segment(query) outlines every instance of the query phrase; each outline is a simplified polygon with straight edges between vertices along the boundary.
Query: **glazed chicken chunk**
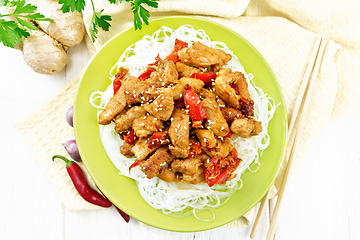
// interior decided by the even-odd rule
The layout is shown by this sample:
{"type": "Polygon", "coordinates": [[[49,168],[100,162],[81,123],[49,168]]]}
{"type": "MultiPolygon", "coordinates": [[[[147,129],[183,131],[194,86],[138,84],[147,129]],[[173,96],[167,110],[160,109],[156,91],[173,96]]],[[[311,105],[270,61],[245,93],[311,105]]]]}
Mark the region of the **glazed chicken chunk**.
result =
{"type": "Polygon", "coordinates": [[[179,76],[182,77],[191,77],[192,75],[196,73],[200,73],[200,69],[193,67],[192,67],[181,62],[177,62],[176,64],[176,68],[179,73],[179,76]]]}
{"type": "Polygon", "coordinates": [[[179,75],[175,65],[173,61],[160,61],[158,64],[158,70],[152,73],[151,72],[150,80],[149,80],[152,84],[156,86],[160,86],[164,87],[170,85],[168,84],[176,83],[178,80],[179,75]]]}
{"type": "Polygon", "coordinates": [[[168,146],[173,155],[178,158],[187,158],[189,153],[189,132],[190,128],[189,121],[189,116],[184,109],[182,109],[176,108],[173,113],[172,115],[172,119],[169,131],[169,133],[172,145],[168,146]]]}
{"type": "Polygon", "coordinates": [[[248,138],[252,136],[258,135],[262,130],[262,128],[261,123],[251,118],[252,119],[235,119],[232,123],[230,128],[233,133],[235,133],[244,138],[248,138]]]}
{"type": "Polygon", "coordinates": [[[216,136],[220,136],[223,137],[227,135],[229,131],[229,127],[224,117],[221,112],[221,110],[218,104],[215,99],[214,99],[207,97],[202,102],[202,103],[208,114],[208,117],[205,123],[205,128],[212,131],[216,136]]]}
{"type": "Polygon", "coordinates": [[[145,115],[146,114],[146,110],[142,107],[138,106],[134,106],[126,112],[119,117],[121,118],[115,119],[115,131],[119,133],[120,132],[122,132],[130,130],[135,119],[139,118],[145,115]]]}
{"type": "Polygon", "coordinates": [[[145,115],[145,116],[138,118],[136,118],[133,122],[132,126],[135,133],[137,137],[146,137],[156,132],[159,132],[162,127],[163,127],[162,122],[162,121],[158,119],[151,115],[145,115]]]}
{"type": "Polygon", "coordinates": [[[182,77],[177,84],[171,87],[163,88],[162,90],[158,90],[165,95],[172,97],[175,100],[181,99],[184,95],[184,91],[186,86],[188,85],[192,87],[195,92],[199,92],[204,85],[204,82],[200,80],[192,78],[190,78],[182,77]]]}
{"type": "Polygon", "coordinates": [[[151,114],[156,118],[161,120],[166,121],[171,117],[174,107],[174,102],[172,97],[161,94],[155,99],[152,103],[144,105],[144,109],[151,114]]]}
{"type": "Polygon", "coordinates": [[[131,148],[131,152],[135,155],[136,159],[140,160],[144,160],[153,152],[158,148],[150,145],[150,137],[146,137],[144,138],[140,138],[136,141],[135,145],[131,148]]]}
{"type": "Polygon", "coordinates": [[[148,176],[146,177],[150,179],[157,176],[162,170],[164,168],[170,163],[172,162],[174,158],[172,154],[169,151],[167,146],[161,146],[163,147],[158,148],[153,155],[146,160],[141,162],[140,164],[141,170],[148,176]]]}
{"type": "Polygon", "coordinates": [[[175,172],[180,172],[184,174],[188,174],[191,175],[195,174],[197,170],[202,164],[200,160],[196,158],[188,158],[184,160],[176,160],[171,163],[171,170],[175,172]]]}

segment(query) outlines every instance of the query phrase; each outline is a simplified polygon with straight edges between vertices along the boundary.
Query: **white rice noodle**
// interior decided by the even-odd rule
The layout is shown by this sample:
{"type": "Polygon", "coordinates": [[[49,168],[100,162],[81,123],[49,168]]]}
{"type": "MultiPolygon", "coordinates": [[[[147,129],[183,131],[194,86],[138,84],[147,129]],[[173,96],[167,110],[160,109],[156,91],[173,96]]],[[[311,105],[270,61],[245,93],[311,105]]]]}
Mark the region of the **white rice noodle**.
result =
{"type": "MultiPolygon", "coordinates": [[[[238,156],[243,160],[235,172],[237,176],[223,185],[215,185],[211,188],[205,183],[192,184],[182,183],[168,183],[157,178],[148,179],[139,167],[132,168],[131,173],[129,173],[129,168],[136,158],[129,158],[122,155],[119,151],[122,141],[114,129],[114,124],[105,125],[99,125],[100,131],[100,136],[105,149],[110,159],[121,174],[135,180],[141,195],[148,204],[154,208],[160,210],[165,214],[172,214],[172,216],[185,216],[192,213],[198,219],[197,212],[204,210],[210,210],[218,207],[226,202],[234,192],[242,187],[241,175],[247,170],[254,171],[252,166],[257,166],[256,168],[260,166],[259,158],[262,152],[269,146],[270,138],[267,131],[269,122],[273,116],[276,108],[274,101],[263,92],[260,88],[255,86],[252,75],[245,72],[243,67],[237,58],[225,43],[210,40],[203,30],[195,30],[192,26],[184,25],[175,30],[164,26],[158,30],[151,36],[144,36],[143,39],[128,47],[119,59],[115,66],[110,71],[110,79],[113,80],[115,75],[120,67],[128,68],[131,76],[138,76],[146,69],[148,64],[155,62],[155,58],[158,54],[163,59],[171,53],[176,38],[186,42],[190,45],[197,40],[206,45],[214,48],[221,49],[232,55],[232,59],[224,66],[243,73],[248,81],[250,95],[254,102],[254,118],[262,123],[262,132],[257,136],[245,139],[234,134],[231,141],[238,152],[238,156]]],[[[100,112],[113,94],[112,89],[112,83],[105,92],[96,91],[90,97],[90,103],[100,112]]],[[[200,220],[211,221],[215,216],[211,219],[202,219],[200,220]]]]}

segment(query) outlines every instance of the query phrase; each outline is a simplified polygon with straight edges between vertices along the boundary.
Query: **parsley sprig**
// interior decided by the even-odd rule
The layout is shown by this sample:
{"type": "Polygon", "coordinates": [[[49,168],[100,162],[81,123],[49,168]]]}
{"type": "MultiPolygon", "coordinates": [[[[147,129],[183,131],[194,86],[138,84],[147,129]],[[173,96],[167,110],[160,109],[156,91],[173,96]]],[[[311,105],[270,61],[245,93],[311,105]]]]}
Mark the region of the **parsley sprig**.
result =
{"type": "MultiPolygon", "coordinates": [[[[150,16],[149,11],[143,6],[146,5],[150,7],[157,8],[158,6],[158,0],[108,0],[111,4],[126,2],[130,3],[131,9],[134,15],[134,24],[135,30],[142,28],[143,21],[146,25],[150,24],[148,20],[150,16]]],[[[101,11],[96,11],[93,0],[91,0],[92,7],[93,11],[93,16],[91,20],[89,31],[92,41],[95,42],[98,32],[99,27],[105,31],[108,31],[111,25],[110,23],[112,20],[111,16],[103,14],[104,9],[100,10],[101,11]]],[[[86,4],[84,0],[59,0],[59,4],[63,4],[61,10],[65,13],[71,11],[79,11],[79,12],[83,11],[86,4]]]]}
{"type": "MultiPolygon", "coordinates": [[[[46,17],[40,13],[36,12],[37,7],[28,3],[24,0],[0,0],[0,7],[13,8],[15,10],[11,13],[0,14],[0,41],[6,46],[14,48],[16,44],[22,43],[22,37],[26,38],[30,36],[29,30],[38,30],[33,21],[52,21],[52,19],[46,17]],[[17,21],[5,19],[6,17],[13,17],[17,21]]],[[[134,15],[134,24],[135,30],[141,29],[144,22],[147,26],[149,23],[150,12],[144,7],[158,8],[158,0],[107,0],[112,4],[126,2],[130,3],[131,10],[134,15]]],[[[104,9],[96,12],[93,0],[91,1],[93,12],[93,16],[91,20],[89,31],[93,43],[96,40],[99,27],[105,31],[108,31],[111,25],[110,23],[112,20],[111,16],[103,14],[104,9]]],[[[59,0],[59,4],[62,5],[61,9],[63,13],[76,11],[80,12],[84,10],[86,4],[85,0],[59,0]]]]}
{"type": "Polygon", "coordinates": [[[7,7],[13,7],[14,9],[13,13],[1,14],[0,12],[0,41],[6,46],[14,48],[16,44],[22,43],[22,37],[26,38],[30,35],[29,30],[37,30],[37,28],[32,21],[52,21],[52,19],[48,18],[41,14],[36,12],[37,8],[36,6],[26,3],[25,0],[16,0],[12,1],[6,0],[0,0],[0,6],[7,7]],[[6,20],[5,17],[12,17],[16,19],[16,22],[12,20],[6,20]]]}

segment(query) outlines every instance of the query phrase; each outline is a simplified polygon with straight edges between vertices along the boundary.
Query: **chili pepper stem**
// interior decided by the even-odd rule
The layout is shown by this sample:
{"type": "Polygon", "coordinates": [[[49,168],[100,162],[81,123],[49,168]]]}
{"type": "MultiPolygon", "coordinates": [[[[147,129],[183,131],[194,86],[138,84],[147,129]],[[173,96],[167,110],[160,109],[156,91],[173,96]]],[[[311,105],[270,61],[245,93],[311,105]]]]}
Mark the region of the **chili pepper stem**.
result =
{"type": "Polygon", "coordinates": [[[69,165],[73,163],[74,162],[60,155],[54,155],[52,158],[53,162],[56,158],[59,158],[63,160],[66,164],[66,167],[71,166],[69,165]]]}

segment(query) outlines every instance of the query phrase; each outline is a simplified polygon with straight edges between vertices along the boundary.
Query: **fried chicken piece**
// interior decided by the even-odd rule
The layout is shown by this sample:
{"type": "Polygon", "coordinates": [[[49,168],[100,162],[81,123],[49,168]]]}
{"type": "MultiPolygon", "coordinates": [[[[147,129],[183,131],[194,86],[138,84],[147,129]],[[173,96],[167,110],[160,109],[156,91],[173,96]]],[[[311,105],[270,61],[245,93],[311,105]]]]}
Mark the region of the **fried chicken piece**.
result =
{"type": "Polygon", "coordinates": [[[233,149],[233,146],[230,141],[229,138],[217,138],[217,143],[216,147],[210,149],[206,149],[206,147],[204,150],[208,156],[212,157],[213,158],[221,159],[227,157],[232,149],[233,149]]]}
{"type": "Polygon", "coordinates": [[[204,165],[210,158],[206,153],[204,153],[195,157],[200,160],[204,165]]]}
{"type": "Polygon", "coordinates": [[[169,148],[173,155],[177,158],[187,158],[189,153],[189,133],[190,129],[189,122],[189,116],[184,109],[175,108],[172,115],[172,121],[169,130],[169,135],[171,140],[172,146],[171,144],[169,148]]]}
{"type": "Polygon", "coordinates": [[[179,177],[181,174],[176,173],[172,171],[169,167],[170,166],[165,166],[157,176],[160,179],[166,182],[180,182],[181,180],[181,178],[179,177]]]}
{"type": "Polygon", "coordinates": [[[144,105],[144,109],[155,117],[156,118],[165,121],[169,120],[172,114],[174,107],[174,101],[172,97],[161,94],[155,99],[152,103],[144,105]]]}
{"type": "Polygon", "coordinates": [[[146,160],[141,162],[140,164],[141,170],[148,176],[146,177],[150,179],[157,176],[165,167],[173,161],[174,157],[169,151],[168,147],[166,146],[162,146],[155,151],[155,153],[146,160]]]}
{"type": "Polygon", "coordinates": [[[209,47],[199,42],[196,42],[192,44],[192,48],[195,49],[208,51],[214,53],[219,56],[222,60],[224,64],[225,64],[232,59],[232,56],[224,51],[220,49],[217,49],[209,47]]]}
{"type": "Polygon", "coordinates": [[[99,116],[99,120],[98,123],[102,125],[106,125],[110,123],[114,118],[124,110],[127,104],[126,101],[126,97],[124,91],[125,87],[124,83],[117,92],[109,101],[106,105],[104,109],[100,112],[99,116]]]}
{"type": "Polygon", "coordinates": [[[227,135],[229,131],[229,127],[223,115],[222,114],[219,106],[215,99],[209,98],[211,97],[206,97],[202,102],[203,105],[208,115],[208,117],[205,121],[205,128],[212,131],[216,136],[220,136],[223,137],[227,135]]]}
{"type": "Polygon", "coordinates": [[[194,65],[200,67],[206,67],[214,65],[223,65],[223,62],[221,58],[216,54],[215,53],[204,50],[200,50],[191,48],[186,48],[186,47],[182,49],[178,52],[179,59],[180,59],[182,63],[194,65]]]}
{"type": "Polygon", "coordinates": [[[128,142],[124,141],[122,146],[120,146],[120,153],[124,155],[125,156],[129,157],[133,157],[134,155],[135,154],[131,151],[133,146],[135,145],[133,144],[129,144],[128,142]]]}
{"type": "Polygon", "coordinates": [[[199,167],[195,173],[196,174],[183,174],[182,180],[185,182],[189,184],[196,184],[204,181],[205,179],[204,180],[203,168],[201,167],[199,167]]]}
{"type": "MultiPolygon", "coordinates": [[[[149,91],[149,89],[153,89],[153,84],[151,80],[150,79],[142,80],[139,79],[135,77],[129,77],[127,81],[125,81],[124,88],[125,97],[126,103],[130,105],[138,103],[145,103],[154,99],[159,95],[157,93],[153,91],[149,91]]],[[[122,89],[120,88],[119,92],[122,89]]]]}
{"type": "Polygon", "coordinates": [[[216,99],[216,95],[211,91],[205,88],[201,88],[199,92],[198,93],[199,97],[202,99],[204,99],[208,97],[209,98],[216,99]]]}
{"type": "Polygon", "coordinates": [[[143,116],[146,114],[146,110],[142,107],[138,106],[131,107],[128,111],[121,115],[121,117],[117,119],[115,119],[115,131],[118,133],[127,131],[131,129],[132,125],[134,120],[143,116]]]}
{"type": "Polygon", "coordinates": [[[248,138],[252,136],[258,135],[262,130],[261,122],[255,121],[257,120],[250,118],[252,119],[235,119],[232,123],[230,128],[232,132],[244,138],[248,138]]]}
{"type": "Polygon", "coordinates": [[[158,92],[171,97],[175,100],[181,99],[183,97],[185,88],[188,85],[192,87],[195,92],[199,92],[202,88],[204,86],[204,82],[200,80],[193,78],[188,78],[184,77],[180,79],[177,84],[171,87],[163,88],[158,90],[158,92]]]}
{"type": "Polygon", "coordinates": [[[152,85],[164,87],[169,85],[170,84],[175,83],[178,81],[179,75],[176,67],[173,61],[169,61],[163,60],[165,61],[159,61],[158,66],[158,70],[152,73],[151,73],[149,81],[152,85]]]}
{"type": "Polygon", "coordinates": [[[197,129],[195,132],[199,140],[202,147],[205,148],[214,148],[216,145],[216,140],[213,132],[209,130],[205,129],[197,129]]]}
{"type": "Polygon", "coordinates": [[[132,127],[137,137],[146,137],[156,132],[159,132],[162,127],[163,127],[162,122],[160,119],[158,119],[151,115],[145,115],[145,116],[138,118],[136,118],[133,122],[132,127]]]}
{"type": "Polygon", "coordinates": [[[143,138],[139,138],[136,142],[134,146],[132,147],[131,151],[139,161],[146,159],[148,156],[150,154],[156,150],[159,146],[150,146],[149,141],[150,143],[150,137],[147,137],[143,138]]]}
{"type": "Polygon", "coordinates": [[[232,87],[238,80],[242,75],[243,77],[242,73],[238,72],[233,72],[229,69],[224,69],[220,70],[218,75],[215,80],[215,91],[218,96],[230,106],[234,108],[239,108],[240,103],[239,102],[241,96],[239,94],[234,87],[232,87]]]}
{"type": "Polygon", "coordinates": [[[234,72],[238,74],[237,75],[236,79],[234,83],[234,86],[240,96],[243,97],[248,100],[251,100],[250,94],[248,88],[248,84],[246,79],[243,73],[238,72],[234,72]]]}
{"type": "Polygon", "coordinates": [[[196,173],[197,169],[202,165],[202,163],[199,159],[195,158],[186,158],[188,159],[180,160],[178,159],[173,161],[170,166],[172,171],[176,172],[180,172],[180,173],[192,175],[196,173]]]}
{"type": "Polygon", "coordinates": [[[198,69],[194,67],[189,66],[181,62],[177,62],[176,64],[176,68],[178,72],[180,77],[189,77],[196,73],[200,73],[201,72],[200,69],[198,69]]]}
{"type": "Polygon", "coordinates": [[[240,119],[244,118],[244,117],[240,110],[232,108],[225,107],[220,109],[224,117],[228,124],[230,124],[236,119],[240,119]]]}

